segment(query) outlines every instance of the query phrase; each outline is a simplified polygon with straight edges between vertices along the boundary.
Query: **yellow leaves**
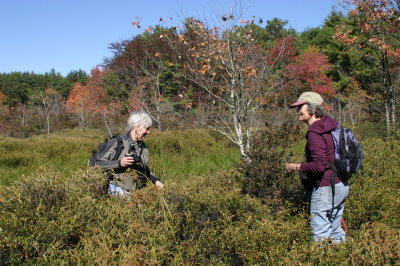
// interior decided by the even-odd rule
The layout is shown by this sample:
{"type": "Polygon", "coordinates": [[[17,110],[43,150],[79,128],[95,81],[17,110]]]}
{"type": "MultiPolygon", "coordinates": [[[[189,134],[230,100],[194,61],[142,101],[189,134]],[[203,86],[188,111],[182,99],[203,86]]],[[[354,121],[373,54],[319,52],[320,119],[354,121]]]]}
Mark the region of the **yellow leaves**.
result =
{"type": "Polygon", "coordinates": [[[184,40],[184,34],[183,36],[182,34],[178,36],[179,40],[179,41],[183,42],[184,40]]]}

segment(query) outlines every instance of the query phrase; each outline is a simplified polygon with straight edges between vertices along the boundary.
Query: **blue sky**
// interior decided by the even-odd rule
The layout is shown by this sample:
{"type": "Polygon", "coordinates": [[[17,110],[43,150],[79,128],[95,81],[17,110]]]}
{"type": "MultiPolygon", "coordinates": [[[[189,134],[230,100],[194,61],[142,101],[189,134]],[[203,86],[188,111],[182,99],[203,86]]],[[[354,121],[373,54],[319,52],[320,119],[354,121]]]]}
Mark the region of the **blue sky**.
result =
{"type": "Polygon", "coordinates": [[[337,0],[245,0],[239,1],[231,0],[102,0],[0,0],[0,73],[16,71],[32,71],[36,73],[48,72],[53,68],[65,76],[69,71],[81,69],[89,73],[92,68],[102,63],[104,58],[112,56],[107,46],[111,43],[129,39],[142,32],[131,25],[136,16],[140,16],[142,26],[146,27],[158,24],[160,17],[165,18],[174,17],[174,25],[186,17],[211,18],[218,14],[228,13],[230,8],[240,3],[245,13],[243,19],[251,18],[253,15],[266,21],[275,17],[289,21],[289,25],[298,31],[302,31],[308,27],[316,27],[321,25],[333,6],[337,6],[337,0]]]}

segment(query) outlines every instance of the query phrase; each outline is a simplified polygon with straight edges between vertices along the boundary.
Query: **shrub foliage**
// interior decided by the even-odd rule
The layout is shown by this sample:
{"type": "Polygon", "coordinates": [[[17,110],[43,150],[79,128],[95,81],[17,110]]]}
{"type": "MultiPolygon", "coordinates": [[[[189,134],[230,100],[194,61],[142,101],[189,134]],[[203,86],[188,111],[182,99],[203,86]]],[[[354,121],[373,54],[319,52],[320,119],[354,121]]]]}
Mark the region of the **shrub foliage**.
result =
{"type": "Polygon", "coordinates": [[[298,126],[294,126],[294,123],[286,121],[279,126],[275,126],[271,124],[266,124],[266,127],[258,131],[251,141],[252,145],[249,155],[251,160],[242,163],[240,170],[243,174],[242,183],[242,192],[258,197],[265,197],[287,199],[293,197],[299,191],[300,185],[292,174],[287,173],[285,169],[285,164],[291,161],[293,157],[291,149],[299,139],[300,134],[300,130],[298,126]]]}
{"type": "MultiPolygon", "coordinates": [[[[258,264],[271,265],[282,264],[395,265],[400,263],[400,221],[398,196],[400,188],[398,161],[400,150],[399,140],[382,140],[374,138],[361,140],[366,156],[362,170],[351,181],[351,193],[344,216],[349,229],[348,240],[346,244],[317,246],[311,243],[308,225],[308,210],[303,206],[289,203],[281,204],[284,193],[277,195],[274,191],[289,191],[289,180],[298,183],[294,177],[285,177],[282,173],[278,182],[264,182],[271,190],[261,190],[263,199],[242,193],[244,173],[234,169],[214,171],[199,175],[193,174],[169,175],[164,180],[167,186],[163,192],[150,186],[134,193],[128,199],[112,198],[105,194],[103,176],[95,171],[89,171],[84,167],[78,168],[70,175],[47,167],[39,168],[8,186],[0,186],[0,265],[36,264],[153,264],[175,264],[179,265],[206,264],[258,264]]],[[[165,157],[154,156],[154,166],[160,165],[159,158],[173,162],[179,158],[186,164],[181,154],[197,146],[193,143],[190,149],[186,145],[190,142],[180,141],[180,151],[165,143],[175,143],[166,137],[169,133],[160,133],[151,145],[170,154],[165,157]],[[167,142],[157,142],[164,138],[167,142]]],[[[265,143],[265,134],[263,142],[276,149],[277,166],[284,161],[279,160],[290,155],[289,151],[274,145],[278,140],[265,143]]],[[[210,138],[201,143],[209,143],[211,148],[218,147],[219,155],[230,154],[203,131],[200,135],[210,138]]],[[[181,133],[175,132],[170,138],[179,138],[181,133]]],[[[272,169],[273,163],[267,160],[267,169],[272,169]]],[[[207,162],[203,161],[204,165],[197,169],[207,169],[207,162]]],[[[289,141],[280,141],[281,145],[289,145],[289,141]]]]}

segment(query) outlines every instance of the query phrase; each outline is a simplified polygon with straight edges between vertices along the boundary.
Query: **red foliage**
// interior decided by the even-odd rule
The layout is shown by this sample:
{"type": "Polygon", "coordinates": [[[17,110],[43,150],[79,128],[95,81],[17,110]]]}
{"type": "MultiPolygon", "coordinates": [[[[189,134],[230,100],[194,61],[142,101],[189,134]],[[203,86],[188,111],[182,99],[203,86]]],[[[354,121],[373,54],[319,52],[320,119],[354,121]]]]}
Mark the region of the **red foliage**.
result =
{"type": "Polygon", "coordinates": [[[296,58],[295,56],[297,51],[295,47],[294,46],[294,37],[283,37],[285,38],[280,38],[275,44],[273,48],[269,51],[269,64],[275,63],[274,62],[274,60],[279,59],[279,61],[283,63],[283,62],[287,63],[295,60],[296,58]]]}
{"type": "Polygon", "coordinates": [[[310,90],[319,93],[325,97],[330,98],[334,97],[336,93],[334,89],[333,89],[331,77],[327,76],[327,72],[332,69],[331,65],[329,64],[327,56],[318,51],[318,49],[310,49],[299,56],[297,63],[288,64],[285,68],[284,74],[288,83],[287,90],[289,90],[291,94],[297,95],[304,91],[310,90]]]}

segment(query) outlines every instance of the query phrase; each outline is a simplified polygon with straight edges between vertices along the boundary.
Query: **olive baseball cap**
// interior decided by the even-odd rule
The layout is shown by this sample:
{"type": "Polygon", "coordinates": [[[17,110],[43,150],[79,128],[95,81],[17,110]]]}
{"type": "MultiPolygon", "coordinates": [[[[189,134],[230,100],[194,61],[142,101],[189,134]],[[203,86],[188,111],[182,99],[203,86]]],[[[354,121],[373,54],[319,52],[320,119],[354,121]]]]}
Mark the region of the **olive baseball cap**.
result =
{"type": "Polygon", "coordinates": [[[302,105],[306,103],[316,104],[318,105],[322,105],[323,101],[323,99],[318,93],[314,92],[306,92],[302,93],[296,102],[290,105],[291,108],[298,107],[296,106],[302,105]]]}

